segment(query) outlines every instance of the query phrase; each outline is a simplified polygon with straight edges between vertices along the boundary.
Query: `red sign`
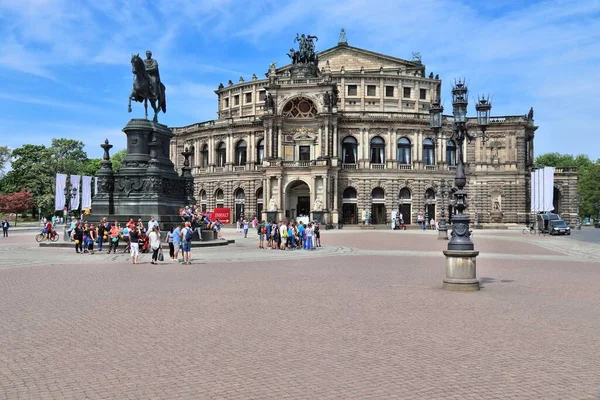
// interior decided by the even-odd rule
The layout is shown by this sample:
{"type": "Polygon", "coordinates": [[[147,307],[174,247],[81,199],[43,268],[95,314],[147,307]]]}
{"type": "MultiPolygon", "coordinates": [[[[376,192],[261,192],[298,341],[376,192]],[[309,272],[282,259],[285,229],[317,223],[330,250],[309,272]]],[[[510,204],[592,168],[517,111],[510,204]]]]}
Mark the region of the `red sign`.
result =
{"type": "Polygon", "coordinates": [[[215,222],[217,218],[218,219],[224,224],[230,224],[231,222],[231,212],[230,208],[215,208],[212,213],[211,211],[210,214],[210,220],[215,222]]]}

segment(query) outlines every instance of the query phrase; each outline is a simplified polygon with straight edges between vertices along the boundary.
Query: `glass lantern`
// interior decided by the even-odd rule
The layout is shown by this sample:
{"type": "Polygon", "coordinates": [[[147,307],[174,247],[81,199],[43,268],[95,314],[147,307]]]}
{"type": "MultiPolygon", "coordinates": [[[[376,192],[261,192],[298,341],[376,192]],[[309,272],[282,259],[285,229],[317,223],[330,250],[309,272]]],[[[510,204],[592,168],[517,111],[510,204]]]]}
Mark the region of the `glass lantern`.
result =
{"type": "Polygon", "coordinates": [[[478,102],[476,106],[477,114],[477,122],[480,127],[487,127],[490,123],[490,117],[491,103],[486,99],[482,97],[478,102]]]}
{"type": "Polygon", "coordinates": [[[429,111],[430,115],[430,126],[433,130],[437,130],[441,129],[442,125],[442,118],[443,108],[439,103],[435,102],[436,103],[433,103],[429,111]]]}

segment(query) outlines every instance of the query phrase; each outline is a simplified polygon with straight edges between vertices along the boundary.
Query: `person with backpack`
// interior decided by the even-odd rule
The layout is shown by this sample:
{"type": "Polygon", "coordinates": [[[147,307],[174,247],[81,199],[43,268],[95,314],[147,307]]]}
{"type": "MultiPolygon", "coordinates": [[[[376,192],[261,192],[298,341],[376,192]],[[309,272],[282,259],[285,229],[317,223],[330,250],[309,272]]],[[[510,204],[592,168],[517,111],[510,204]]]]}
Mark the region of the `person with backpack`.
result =
{"type": "Polygon", "coordinates": [[[262,222],[257,225],[257,233],[259,236],[259,247],[260,249],[264,249],[264,241],[266,230],[265,224],[263,220],[262,222]]]}
{"type": "Polygon", "coordinates": [[[8,230],[10,226],[10,225],[6,218],[2,220],[2,223],[3,237],[8,237],[8,230]]]}
{"type": "Polygon", "coordinates": [[[180,232],[182,252],[183,252],[183,264],[191,265],[190,259],[191,254],[191,244],[193,231],[191,228],[190,222],[185,222],[184,227],[180,232]]]}

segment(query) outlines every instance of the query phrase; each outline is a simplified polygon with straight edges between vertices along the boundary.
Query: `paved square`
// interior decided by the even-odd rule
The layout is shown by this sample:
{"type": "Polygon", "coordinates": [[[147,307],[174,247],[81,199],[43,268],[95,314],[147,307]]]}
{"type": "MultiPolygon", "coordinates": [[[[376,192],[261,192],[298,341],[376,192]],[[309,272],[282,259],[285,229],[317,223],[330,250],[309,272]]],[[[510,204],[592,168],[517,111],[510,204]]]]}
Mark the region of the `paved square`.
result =
{"type": "Polygon", "coordinates": [[[154,267],[146,254],[137,266],[129,265],[127,255],[80,255],[69,249],[39,249],[31,232],[12,232],[11,238],[0,240],[0,398],[97,399],[477,399],[599,399],[600,386],[600,246],[563,237],[536,237],[513,231],[477,231],[473,240],[480,253],[477,268],[483,290],[469,294],[442,291],[445,242],[436,240],[436,232],[343,230],[323,232],[323,247],[312,252],[259,250],[253,234],[248,240],[228,229],[225,235],[238,241],[234,246],[195,250],[192,266],[168,262],[154,267]]]}

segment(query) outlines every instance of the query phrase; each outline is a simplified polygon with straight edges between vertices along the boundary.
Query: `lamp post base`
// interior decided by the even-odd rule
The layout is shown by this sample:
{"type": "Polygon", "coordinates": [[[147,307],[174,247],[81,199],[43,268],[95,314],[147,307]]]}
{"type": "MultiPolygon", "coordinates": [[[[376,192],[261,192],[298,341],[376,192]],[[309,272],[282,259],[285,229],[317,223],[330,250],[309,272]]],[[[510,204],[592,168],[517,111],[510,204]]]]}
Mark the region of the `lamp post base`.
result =
{"type": "Polygon", "coordinates": [[[448,240],[448,233],[447,229],[438,229],[438,240],[448,240]]]}
{"type": "Polygon", "coordinates": [[[443,282],[443,289],[455,291],[476,291],[480,289],[479,282],[476,277],[476,258],[479,253],[478,251],[448,250],[443,252],[446,257],[445,263],[446,277],[443,282]]]}

